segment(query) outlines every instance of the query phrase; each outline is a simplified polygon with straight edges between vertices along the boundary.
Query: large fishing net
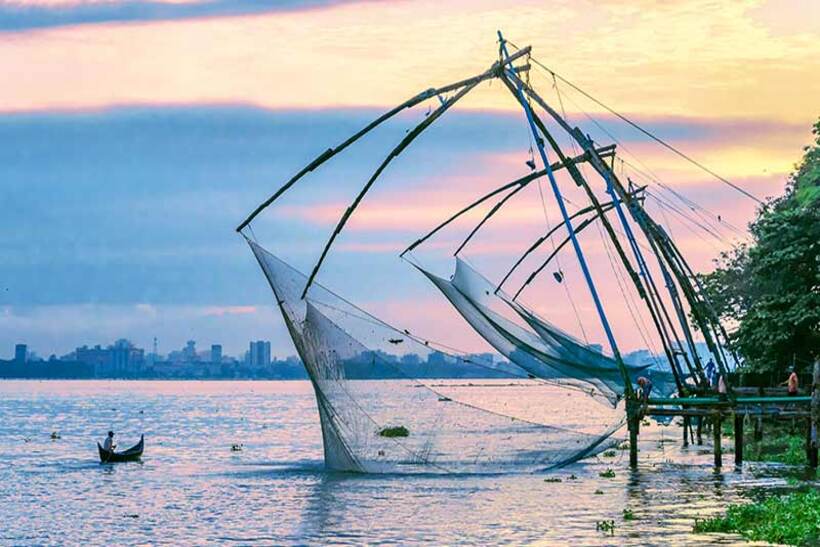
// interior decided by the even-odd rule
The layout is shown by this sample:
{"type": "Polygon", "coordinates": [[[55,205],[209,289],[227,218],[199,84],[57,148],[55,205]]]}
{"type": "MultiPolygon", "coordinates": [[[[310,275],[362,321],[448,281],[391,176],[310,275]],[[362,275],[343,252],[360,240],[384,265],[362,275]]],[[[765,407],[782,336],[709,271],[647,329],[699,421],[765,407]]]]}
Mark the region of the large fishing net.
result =
{"type": "MultiPolygon", "coordinates": [[[[551,379],[586,389],[591,396],[604,398],[615,406],[623,395],[624,384],[623,377],[615,360],[572,336],[540,317],[533,311],[496,289],[494,285],[462,259],[456,258],[455,272],[450,280],[444,279],[420,267],[415,266],[429,278],[473,328],[500,353],[533,376],[544,379],[551,379]],[[529,330],[502,315],[498,308],[509,308],[529,326],[529,330]]],[[[632,382],[640,375],[648,376],[653,382],[655,394],[670,395],[676,388],[671,372],[646,365],[638,366],[626,364],[626,368],[632,382]]]]}
{"type": "Polygon", "coordinates": [[[587,391],[567,388],[536,377],[517,361],[494,363],[472,356],[461,356],[443,352],[407,331],[394,328],[314,282],[303,300],[301,296],[307,277],[252,241],[248,241],[271,286],[291,336],[313,384],[320,416],[326,466],[335,470],[366,472],[478,472],[531,471],[564,465],[601,452],[617,442],[612,436],[623,423],[623,412],[608,405],[591,404],[587,391]]]}

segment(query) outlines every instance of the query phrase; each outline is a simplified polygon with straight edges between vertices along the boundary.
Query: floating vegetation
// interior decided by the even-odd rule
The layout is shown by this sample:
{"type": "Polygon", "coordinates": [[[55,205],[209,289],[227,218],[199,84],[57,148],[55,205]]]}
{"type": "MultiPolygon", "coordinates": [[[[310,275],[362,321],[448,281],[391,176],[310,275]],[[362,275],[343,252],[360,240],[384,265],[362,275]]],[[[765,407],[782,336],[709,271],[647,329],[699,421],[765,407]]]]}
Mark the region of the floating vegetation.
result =
{"type": "Polygon", "coordinates": [[[820,543],[820,492],[813,490],[771,497],[759,502],[750,504],[734,504],[729,506],[725,516],[701,520],[696,518],[693,531],[697,533],[725,533],[732,532],[741,534],[745,539],[779,544],[800,545],[815,545],[820,543]]]}
{"type": "Polygon", "coordinates": [[[564,481],[561,478],[557,477],[549,477],[544,479],[544,482],[551,483],[560,483],[564,481]]]}
{"type": "Polygon", "coordinates": [[[238,452],[243,450],[244,446],[244,445],[240,443],[238,444],[232,444],[230,450],[233,452],[238,452]]]}
{"type": "Polygon", "coordinates": [[[577,480],[578,478],[575,474],[571,474],[568,478],[570,480],[577,480]]]}
{"type": "Polygon", "coordinates": [[[599,476],[603,478],[614,478],[615,476],[615,471],[610,468],[606,468],[608,469],[604,471],[599,473],[599,476]]]}
{"type": "Polygon", "coordinates": [[[609,458],[613,458],[616,457],[617,453],[615,450],[608,450],[603,453],[603,457],[609,458]]]}
{"type": "Polygon", "coordinates": [[[448,397],[444,396],[442,396],[438,398],[438,401],[443,402],[447,402],[452,401],[452,399],[448,397]]]}
{"type": "Polygon", "coordinates": [[[615,525],[614,520],[604,520],[602,521],[596,521],[596,531],[600,531],[607,532],[614,535],[615,525]]]}
{"type": "Polygon", "coordinates": [[[61,439],[61,435],[58,432],[54,431],[53,431],[50,436],[51,439],[53,440],[57,440],[61,439]]]}
{"type": "Polygon", "coordinates": [[[396,426],[394,427],[386,427],[379,431],[379,435],[383,437],[393,438],[402,437],[409,437],[409,431],[406,427],[402,426],[396,426]]]}
{"type": "Polygon", "coordinates": [[[597,488],[594,492],[595,495],[602,495],[605,493],[602,490],[598,489],[597,488]]]}
{"type": "Polygon", "coordinates": [[[623,509],[623,519],[626,521],[630,521],[635,519],[635,517],[634,513],[631,509],[627,508],[623,509]]]}

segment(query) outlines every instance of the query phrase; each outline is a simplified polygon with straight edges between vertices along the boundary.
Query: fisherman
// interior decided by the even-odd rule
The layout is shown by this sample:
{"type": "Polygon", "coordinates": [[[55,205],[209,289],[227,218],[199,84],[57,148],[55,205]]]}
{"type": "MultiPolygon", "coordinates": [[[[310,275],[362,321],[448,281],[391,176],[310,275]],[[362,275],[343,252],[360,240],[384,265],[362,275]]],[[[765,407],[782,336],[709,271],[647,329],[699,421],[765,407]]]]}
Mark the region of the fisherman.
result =
{"type": "Polygon", "coordinates": [[[787,390],[788,396],[798,396],[799,379],[795,369],[792,367],[790,370],[790,374],[787,380],[780,385],[787,384],[787,390]]]}
{"type": "Polygon", "coordinates": [[[716,368],[714,361],[710,358],[705,367],[705,373],[711,389],[715,389],[717,387],[716,368]]]}
{"type": "Polygon", "coordinates": [[[109,431],[107,436],[104,441],[103,446],[104,451],[113,452],[116,447],[113,441],[114,433],[113,431],[109,431]]]}
{"type": "Polygon", "coordinates": [[[642,403],[648,404],[648,399],[653,386],[651,380],[642,376],[637,378],[637,383],[641,391],[640,396],[642,403]]]}

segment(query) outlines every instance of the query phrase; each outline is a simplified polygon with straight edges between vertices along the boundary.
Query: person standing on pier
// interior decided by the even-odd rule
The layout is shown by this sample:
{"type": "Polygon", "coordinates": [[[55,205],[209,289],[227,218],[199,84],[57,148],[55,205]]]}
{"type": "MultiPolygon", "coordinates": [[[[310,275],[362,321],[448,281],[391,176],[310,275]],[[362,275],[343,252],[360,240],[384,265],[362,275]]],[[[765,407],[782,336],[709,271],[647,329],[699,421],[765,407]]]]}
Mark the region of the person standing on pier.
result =
{"type": "Polygon", "coordinates": [[[648,406],[648,401],[652,388],[652,384],[651,380],[642,376],[637,378],[636,382],[640,388],[640,392],[639,396],[641,401],[642,406],[641,411],[639,416],[641,420],[646,413],[648,406]]]}
{"type": "Polygon", "coordinates": [[[710,358],[705,367],[705,373],[711,389],[717,389],[716,367],[714,361],[710,358]]]}
{"type": "Polygon", "coordinates": [[[787,390],[788,396],[797,396],[799,387],[799,379],[797,373],[793,367],[789,376],[787,380],[782,384],[787,384],[787,390]]]}

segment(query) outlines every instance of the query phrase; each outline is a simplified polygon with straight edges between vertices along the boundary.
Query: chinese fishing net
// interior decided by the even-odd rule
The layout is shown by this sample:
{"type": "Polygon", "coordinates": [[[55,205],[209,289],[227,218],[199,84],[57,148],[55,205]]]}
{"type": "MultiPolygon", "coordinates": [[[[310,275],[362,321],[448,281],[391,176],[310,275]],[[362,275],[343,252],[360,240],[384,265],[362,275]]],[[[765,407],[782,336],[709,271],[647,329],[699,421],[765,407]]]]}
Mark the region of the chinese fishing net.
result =
{"type": "Polygon", "coordinates": [[[335,470],[366,472],[432,472],[465,473],[534,471],[564,465],[603,451],[618,442],[612,436],[623,423],[623,410],[592,403],[586,392],[563,387],[532,377],[526,368],[508,363],[492,364],[474,357],[445,354],[407,331],[395,329],[314,282],[303,300],[301,296],[307,277],[249,239],[250,246],[273,290],[287,327],[313,385],[319,411],[326,467],[335,470]]]}
{"type": "MultiPolygon", "coordinates": [[[[623,377],[615,360],[568,334],[500,291],[496,292],[495,286],[463,260],[456,258],[455,272],[450,280],[443,279],[417,265],[416,266],[445,296],[470,325],[493,347],[513,363],[538,378],[553,379],[588,390],[590,396],[603,398],[615,406],[623,395],[624,387],[623,377]],[[524,328],[498,312],[499,307],[510,307],[530,329],[524,328]]],[[[653,394],[669,395],[675,391],[674,378],[670,372],[646,365],[637,366],[626,364],[627,371],[633,384],[639,375],[647,376],[653,381],[653,394]]]]}

